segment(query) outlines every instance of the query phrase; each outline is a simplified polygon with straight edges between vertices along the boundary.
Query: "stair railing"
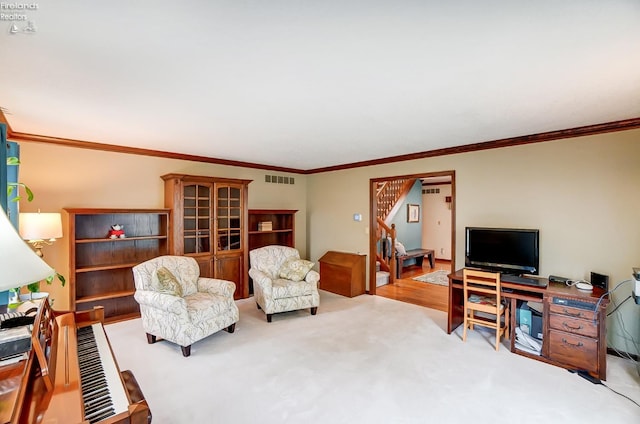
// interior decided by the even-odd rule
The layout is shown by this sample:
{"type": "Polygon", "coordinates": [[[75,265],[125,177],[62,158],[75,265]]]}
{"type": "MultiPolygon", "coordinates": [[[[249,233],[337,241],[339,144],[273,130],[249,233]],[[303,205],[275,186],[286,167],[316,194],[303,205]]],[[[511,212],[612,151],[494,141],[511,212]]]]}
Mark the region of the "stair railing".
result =
{"type": "Polygon", "coordinates": [[[388,219],[396,214],[402,202],[415,183],[416,179],[414,177],[409,179],[403,179],[391,180],[378,183],[377,190],[377,217],[386,222],[388,219]]]}
{"type": "Polygon", "coordinates": [[[392,284],[395,282],[396,268],[397,267],[396,260],[395,249],[396,233],[395,224],[392,224],[390,228],[382,219],[377,218],[378,227],[377,232],[379,235],[377,242],[377,247],[376,258],[380,264],[381,270],[389,272],[389,283],[392,284]],[[387,243],[387,238],[390,238],[390,243],[387,243]]]}

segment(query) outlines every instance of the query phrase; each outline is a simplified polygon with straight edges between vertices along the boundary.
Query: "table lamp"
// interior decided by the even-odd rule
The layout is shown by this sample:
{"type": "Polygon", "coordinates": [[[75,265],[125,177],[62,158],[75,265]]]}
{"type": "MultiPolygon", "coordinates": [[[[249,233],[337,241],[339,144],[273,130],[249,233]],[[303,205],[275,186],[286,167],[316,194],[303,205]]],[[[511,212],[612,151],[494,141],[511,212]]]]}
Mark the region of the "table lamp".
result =
{"type": "Polygon", "coordinates": [[[16,288],[38,281],[45,279],[50,276],[55,274],[55,271],[38,256],[20,236],[9,220],[3,209],[0,209],[0,291],[16,288]]]}

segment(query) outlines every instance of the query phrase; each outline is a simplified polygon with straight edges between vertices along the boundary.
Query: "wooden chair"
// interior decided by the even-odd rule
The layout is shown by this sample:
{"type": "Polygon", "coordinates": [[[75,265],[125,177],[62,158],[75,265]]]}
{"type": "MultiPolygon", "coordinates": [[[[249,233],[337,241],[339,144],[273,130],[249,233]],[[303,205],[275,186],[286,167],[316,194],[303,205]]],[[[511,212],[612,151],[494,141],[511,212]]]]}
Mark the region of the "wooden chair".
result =
{"type": "Polygon", "coordinates": [[[510,315],[508,303],[503,304],[501,297],[501,289],[500,274],[489,272],[466,269],[463,269],[463,276],[464,300],[464,318],[463,341],[466,341],[467,329],[473,330],[475,325],[480,325],[486,327],[495,329],[496,333],[495,349],[499,351],[500,340],[503,335],[509,336],[509,320],[510,315]],[[504,322],[501,321],[504,315],[504,322]]]}

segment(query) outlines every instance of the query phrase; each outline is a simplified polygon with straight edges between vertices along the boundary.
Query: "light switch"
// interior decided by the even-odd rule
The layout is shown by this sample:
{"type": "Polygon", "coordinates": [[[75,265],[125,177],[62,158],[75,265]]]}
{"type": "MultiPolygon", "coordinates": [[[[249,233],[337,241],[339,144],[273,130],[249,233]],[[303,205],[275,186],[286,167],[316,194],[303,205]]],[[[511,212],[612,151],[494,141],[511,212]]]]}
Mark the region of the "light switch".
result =
{"type": "Polygon", "coordinates": [[[353,220],[358,222],[362,221],[362,214],[357,213],[353,215],[353,220]]]}

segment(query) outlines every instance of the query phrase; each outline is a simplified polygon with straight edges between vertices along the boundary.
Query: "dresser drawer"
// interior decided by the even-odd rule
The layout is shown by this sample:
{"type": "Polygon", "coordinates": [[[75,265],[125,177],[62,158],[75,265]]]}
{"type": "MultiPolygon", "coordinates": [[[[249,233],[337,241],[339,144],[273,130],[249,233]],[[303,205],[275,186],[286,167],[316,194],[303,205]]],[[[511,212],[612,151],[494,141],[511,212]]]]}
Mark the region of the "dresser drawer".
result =
{"type": "Polygon", "coordinates": [[[569,316],[571,317],[578,318],[593,320],[595,316],[595,311],[571,307],[552,303],[550,303],[549,308],[551,313],[569,316]]]}
{"type": "Polygon", "coordinates": [[[594,324],[593,320],[579,319],[564,315],[549,314],[549,322],[550,328],[589,337],[597,338],[598,334],[598,325],[594,324]]]}
{"type": "Polygon", "coordinates": [[[550,330],[549,335],[548,343],[550,343],[549,355],[549,359],[569,365],[572,368],[589,370],[598,372],[598,341],[594,339],[562,331],[550,330]]]}

